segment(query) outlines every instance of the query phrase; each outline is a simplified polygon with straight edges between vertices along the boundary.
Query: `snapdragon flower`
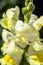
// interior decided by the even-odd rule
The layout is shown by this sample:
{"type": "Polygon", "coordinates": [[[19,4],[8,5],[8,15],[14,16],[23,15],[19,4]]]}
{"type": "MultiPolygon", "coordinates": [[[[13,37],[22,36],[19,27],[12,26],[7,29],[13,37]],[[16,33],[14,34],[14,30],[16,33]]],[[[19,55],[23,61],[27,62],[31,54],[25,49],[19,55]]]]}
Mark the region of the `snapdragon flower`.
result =
{"type": "Polygon", "coordinates": [[[29,56],[28,59],[27,59],[30,64],[31,65],[43,65],[43,51],[41,52],[42,51],[38,52],[37,52],[29,56]]]}
{"type": "Polygon", "coordinates": [[[24,35],[28,40],[28,41],[32,42],[36,40],[36,38],[40,37],[39,36],[39,32],[36,30],[34,28],[31,24],[25,23],[24,23],[21,21],[17,21],[16,25],[15,26],[15,31],[16,33],[20,33],[20,35],[24,35]]]}
{"type": "Polygon", "coordinates": [[[16,63],[19,64],[22,58],[22,57],[24,50],[17,46],[16,45],[14,41],[15,40],[11,40],[10,44],[8,46],[4,51],[3,54],[7,54],[18,62],[16,63]]]}
{"type": "MultiPolygon", "coordinates": [[[[20,33],[18,33],[15,35],[5,29],[2,31],[2,36],[3,40],[6,44],[8,46],[9,45],[11,40],[13,40],[23,48],[27,47],[25,46],[28,45],[28,38],[24,35],[20,33]]],[[[2,46],[2,48],[3,48],[3,47],[2,46]]]]}
{"type": "Polygon", "coordinates": [[[30,47],[28,49],[28,53],[26,57],[28,62],[31,64],[29,65],[43,65],[43,44],[40,42],[35,42],[34,44],[30,45],[30,47]]]}
{"type": "Polygon", "coordinates": [[[3,14],[3,19],[1,19],[1,23],[0,21],[1,26],[11,31],[15,30],[14,29],[14,27],[16,23],[19,18],[19,15],[20,11],[18,6],[17,6],[14,8],[9,9],[6,11],[7,12],[3,14]]]}
{"type": "Polygon", "coordinates": [[[11,40],[14,39],[15,41],[14,36],[12,33],[5,29],[3,29],[2,34],[2,38],[4,42],[1,48],[1,51],[4,52],[4,51],[9,45],[11,40]]]}

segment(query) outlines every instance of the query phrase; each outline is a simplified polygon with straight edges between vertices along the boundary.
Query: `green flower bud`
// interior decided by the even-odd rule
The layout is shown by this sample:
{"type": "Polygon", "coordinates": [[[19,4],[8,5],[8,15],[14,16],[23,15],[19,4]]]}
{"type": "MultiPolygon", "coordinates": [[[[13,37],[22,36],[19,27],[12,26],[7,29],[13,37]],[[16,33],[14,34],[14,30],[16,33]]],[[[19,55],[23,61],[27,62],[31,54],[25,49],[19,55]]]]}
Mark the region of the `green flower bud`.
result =
{"type": "Polygon", "coordinates": [[[31,2],[29,2],[28,6],[23,8],[22,7],[22,11],[24,15],[24,21],[28,23],[31,15],[35,8],[34,4],[31,2]]]}
{"type": "Polygon", "coordinates": [[[31,2],[30,2],[27,7],[29,14],[32,14],[33,10],[34,12],[35,7],[33,3],[31,2]]]}
{"type": "Polygon", "coordinates": [[[33,0],[25,0],[25,6],[27,6],[29,2],[33,2],[33,0]]]}
{"type": "Polygon", "coordinates": [[[28,11],[27,8],[28,7],[24,7],[22,8],[22,12],[25,16],[26,15],[28,11]]]}

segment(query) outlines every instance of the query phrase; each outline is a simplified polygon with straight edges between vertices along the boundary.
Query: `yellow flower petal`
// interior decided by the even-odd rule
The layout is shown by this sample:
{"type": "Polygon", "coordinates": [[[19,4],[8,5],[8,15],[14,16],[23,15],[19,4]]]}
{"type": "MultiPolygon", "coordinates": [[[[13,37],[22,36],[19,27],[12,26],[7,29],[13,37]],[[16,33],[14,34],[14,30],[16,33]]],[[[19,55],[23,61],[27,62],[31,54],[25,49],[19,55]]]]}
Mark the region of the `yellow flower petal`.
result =
{"type": "Polygon", "coordinates": [[[0,61],[1,65],[17,65],[16,60],[15,60],[8,55],[5,55],[4,57],[0,59],[0,61]]]}
{"type": "Polygon", "coordinates": [[[6,55],[3,57],[3,61],[4,60],[8,62],[10,58],[10,56],[8,55],[6,55]]]}
{"type": "Polygon", "coordinates": [[[15,60],[11,58],[9,61],[10,64],[15,65],[16,63],[16,61],[15,60]]]}

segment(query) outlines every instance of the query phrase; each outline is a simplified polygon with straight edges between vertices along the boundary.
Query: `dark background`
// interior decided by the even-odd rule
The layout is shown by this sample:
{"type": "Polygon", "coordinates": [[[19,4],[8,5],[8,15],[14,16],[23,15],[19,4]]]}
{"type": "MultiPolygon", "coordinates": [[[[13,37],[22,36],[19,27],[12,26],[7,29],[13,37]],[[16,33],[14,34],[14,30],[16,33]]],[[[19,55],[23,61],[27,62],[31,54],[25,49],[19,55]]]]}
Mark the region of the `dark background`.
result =
{"type": "MultiPolygon", "coordinates": [[[[0,0],[0,20],[2,18],[2,14],[5,12],[6,12],[7,9],[13,7],[15,7],[17,4],[20,8],[21,11],[23,6],[24,8],[24,4],[25,0],[0,0]]],[[[43,0],[34,0],[35,9],[33,13],[37,15],[39,18],[42,14],[43,16],[43,0]]],[[[0,26],[0,48],[2,45],[2,41],[3,43],[1,35],[2,31],[3,28],[0,26]]],[[[40,32],[40,37],[43,38],[43,26],[39,32],[40,32]]],[[[24,20],[23,19],[23,17],[22,10],[20,14],[20,19],[24,20]]],[[[1,54],[1,56],[2,56],[2,55],[1,54]]]]}
{"type": "Polygon", "coordinates": [[[36,7],[34,13],[40,17],[42,14],[43,16],[43,0],[34,0],[34,3],[36,7]]]}
{"type": "MultiPolygon", "coordinates": [[[[0,0],[0,14],[1,14],[6,11],[7,9],[11,7],[15,7],[17,4],[21,8],[24,6],[24,2],[25,0],[0,0]]],[[[34,13],[39,16],[43,15],[43,0],[34,0],[34,3],[36,7],[34,13]]],[[[2,18],[0,17],[0,18],[2,18]]],[[[0,15],[1,16],[1,15],[0,15]]]]}

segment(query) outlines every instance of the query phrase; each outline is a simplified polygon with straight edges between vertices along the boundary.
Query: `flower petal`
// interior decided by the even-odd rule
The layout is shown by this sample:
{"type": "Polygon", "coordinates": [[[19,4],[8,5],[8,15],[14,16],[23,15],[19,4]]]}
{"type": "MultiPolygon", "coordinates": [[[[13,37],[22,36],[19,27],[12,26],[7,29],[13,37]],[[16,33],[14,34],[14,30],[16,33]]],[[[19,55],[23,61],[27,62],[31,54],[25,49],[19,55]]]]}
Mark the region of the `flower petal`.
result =
{"type": "Polygon", "coordinates": [[[34,26],[36,30],[40,30],[43,25],[43,16],[40,17],[40,18],[33,23],[33,27],[34,26]]]}
{"type": "Polygon", "coordinates": [[[4,41],[8,43],[13,37],[14,37],[12,33],[11,33],[5,29],[4,29],[2,33],[2,37],[4,41]]]}

